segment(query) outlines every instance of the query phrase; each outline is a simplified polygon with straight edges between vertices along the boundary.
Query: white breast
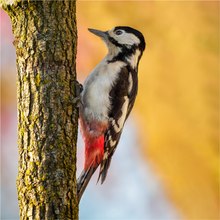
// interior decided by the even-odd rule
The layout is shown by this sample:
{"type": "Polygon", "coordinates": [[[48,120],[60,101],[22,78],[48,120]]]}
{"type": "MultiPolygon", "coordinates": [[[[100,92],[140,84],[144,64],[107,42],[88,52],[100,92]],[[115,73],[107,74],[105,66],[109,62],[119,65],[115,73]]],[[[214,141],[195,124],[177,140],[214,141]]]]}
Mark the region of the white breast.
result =
{"type": "Polygon", "coordinates": [[[105,58],[92,72],[87,78],[84,84],[84,89],[82,93],[83,112],[85,117],[88,121],[93,120],[104,121],[108,120],[108,111],[110,107],[111,102],[110,104],[109,94],[113,84],[122,67],[126,64],[120,61],[112,63],[107,63],[107,58],[105,58]]]}

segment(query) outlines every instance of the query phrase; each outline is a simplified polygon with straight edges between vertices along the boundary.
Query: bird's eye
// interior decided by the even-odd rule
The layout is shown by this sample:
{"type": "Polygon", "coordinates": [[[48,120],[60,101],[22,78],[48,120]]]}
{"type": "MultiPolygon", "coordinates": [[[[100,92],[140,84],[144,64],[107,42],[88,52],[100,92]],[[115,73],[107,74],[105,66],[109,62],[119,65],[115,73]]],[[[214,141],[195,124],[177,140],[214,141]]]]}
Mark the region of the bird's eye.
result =
{"type": "Polygon", "coordinates": [[[123,32],[120,30],[118,30],[114,33],[117,35],[121,35],[123,32]]]}

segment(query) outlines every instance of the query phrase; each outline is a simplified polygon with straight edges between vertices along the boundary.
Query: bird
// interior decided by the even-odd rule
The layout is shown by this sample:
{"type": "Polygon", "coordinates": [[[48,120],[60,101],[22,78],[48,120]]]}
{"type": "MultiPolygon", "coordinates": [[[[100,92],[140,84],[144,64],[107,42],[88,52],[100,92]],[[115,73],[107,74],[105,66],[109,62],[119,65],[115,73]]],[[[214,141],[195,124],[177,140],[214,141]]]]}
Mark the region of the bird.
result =
{"type": "Polygon", "coordinates": [[[85,145],[85,157],[84,168],[77,181],[77,188],[78,200],[79,202],[92,176],[98,167],[100,166],[98,181],[100,180],[101,184],[105,181],[112,157],[120,140],[124,125],[134,105],[138,89],[138,66],[146,45],[144,36],[141,32],[131,27],[125,26],[116,26],[110,30],[104,31],[89,28],[88,30],[95,35],[101,38],[107,46],[108,52],[104,58],[87,77],[83,85],[83,89],[80,95],[79,118],[81,131],[85,145]]]}

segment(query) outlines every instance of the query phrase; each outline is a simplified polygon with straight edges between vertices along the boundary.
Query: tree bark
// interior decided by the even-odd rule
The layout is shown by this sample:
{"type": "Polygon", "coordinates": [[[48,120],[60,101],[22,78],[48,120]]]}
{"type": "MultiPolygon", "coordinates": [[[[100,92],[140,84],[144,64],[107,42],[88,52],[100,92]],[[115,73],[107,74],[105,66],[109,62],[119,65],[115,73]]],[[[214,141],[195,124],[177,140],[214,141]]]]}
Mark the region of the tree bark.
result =
{"type": "Polygon", "coordinates": [[[76,106],[72,102],[75,96],[75,88],[74,83],[76,76],[76,69],[75,65],[77,33],[76,32],[76,18],[75,14],[76,6],[75,1],[19,1],[13,0],[5,2],[1,0],[1,5],[11,18],[17,57],[17,84],[18,128],[19,164],[18,170],[17,187],[21,219],[78,219],[78,206],[76,184],[76,147],[78,120],[78,111],[76,106]]]}

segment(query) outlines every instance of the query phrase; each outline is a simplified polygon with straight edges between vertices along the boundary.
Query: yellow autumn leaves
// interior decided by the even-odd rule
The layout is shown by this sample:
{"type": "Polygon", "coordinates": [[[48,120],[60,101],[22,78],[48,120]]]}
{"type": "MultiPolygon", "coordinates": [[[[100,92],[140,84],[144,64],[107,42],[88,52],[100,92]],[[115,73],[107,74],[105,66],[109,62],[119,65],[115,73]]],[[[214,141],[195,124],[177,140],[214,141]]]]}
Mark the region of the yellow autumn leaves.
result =
{"type": "MultiPolygon", "coordinates": [[[[134,110],[140,129],[140,138],[142,145],[142,151],[164,184],[167,194],[175,204],[185,219],[204,219],[209,220],[218,218],[219,210],[219,151],[218,147],[219,135],[219,32],[219,2],[188,1],[184,2],[160,1],[133,2],[127,1],[120,2],[114,1],[100,2],[78,1],[78,26],[90,27],[106,30],[118,25],[126,25],[135,27],[144,33],[146,39],[147,47],[140,64],[139,73],[139,91],[137,100],[134,110]]],[[[91,48],[97,48],[96,41],[92,38],[86,36],[85,39],[91,39],[91,42],[81,41],[81,49],[84,44],[91,48]]],[[[89,72],[94,64],[89,64],[87,69],[83,66],[83,71],[89,72]]],[[[101,60],[99,56],[95,61],[101,60]]],[[[87,55],[85,50],[82,55],[87,55]]],[[[105,50],[102,46],[99,50],[105,50]]]]}

